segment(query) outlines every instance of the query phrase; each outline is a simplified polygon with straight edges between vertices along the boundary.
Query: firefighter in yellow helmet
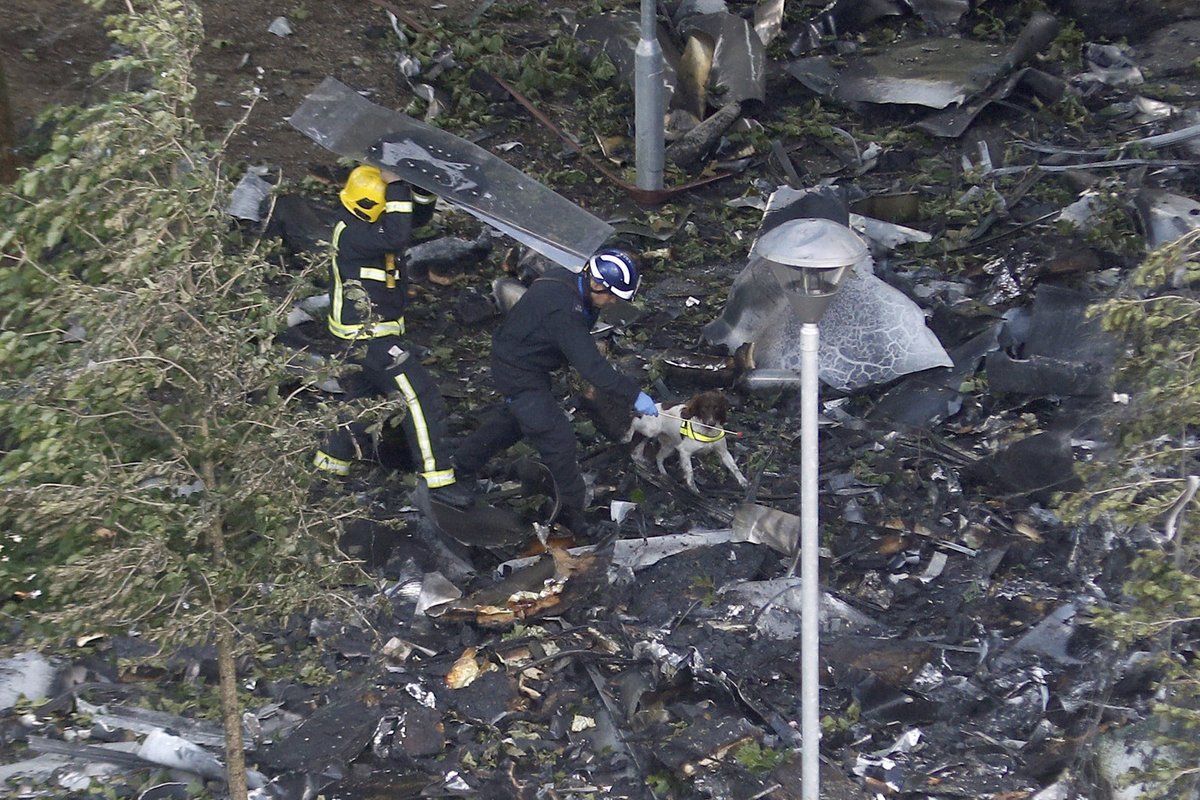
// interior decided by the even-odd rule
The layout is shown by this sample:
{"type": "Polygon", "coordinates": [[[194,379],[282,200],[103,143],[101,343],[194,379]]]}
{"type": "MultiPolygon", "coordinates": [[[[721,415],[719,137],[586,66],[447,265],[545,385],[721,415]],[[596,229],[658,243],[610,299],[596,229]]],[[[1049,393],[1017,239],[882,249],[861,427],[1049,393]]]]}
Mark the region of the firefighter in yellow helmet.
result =
{"type": "MultiPolygon", "coordinates": [[[[419,191],[389,171],[366,164],[353,169],[339,195],[342,207],[332,233],[333,255],[330,266],[330,308],[327,324],[332,335],[354,347],[350,356],[362,364],[362,376],[371,392],[387,395],[399,394],[407,409],[401,424],[414,465],[435,500],[459,507],[470,505],[473,499],[469,488],[456,482],[446,439],[446,409],[436,382],[404,342],[407,281],[404,259],[412,230],[430,221],[437,197],[419,191]]],[[[313,460],[316,469],[339,475],[348,475],[352,461],[361,453],[371,453],[373,445],[362,424],[347,421],[330,433],[313,460]]]]}

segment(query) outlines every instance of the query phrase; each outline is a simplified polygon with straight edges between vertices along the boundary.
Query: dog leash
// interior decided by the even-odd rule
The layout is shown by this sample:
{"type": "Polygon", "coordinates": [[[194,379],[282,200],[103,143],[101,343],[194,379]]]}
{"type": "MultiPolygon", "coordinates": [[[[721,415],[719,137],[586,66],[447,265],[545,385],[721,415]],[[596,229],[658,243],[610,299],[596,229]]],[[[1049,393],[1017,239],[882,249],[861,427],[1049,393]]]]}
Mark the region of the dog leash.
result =
{"type": "Polygon", "coordinates": [[[738,438],[743,437],[744,433],[737,431],[730,430],[714,425],[710,425],[692,420],[669,414],[660,411],[659,416],[684,422],[691,422],[696,425],[700,425],[706,428],[710,428],[738,438]]]}

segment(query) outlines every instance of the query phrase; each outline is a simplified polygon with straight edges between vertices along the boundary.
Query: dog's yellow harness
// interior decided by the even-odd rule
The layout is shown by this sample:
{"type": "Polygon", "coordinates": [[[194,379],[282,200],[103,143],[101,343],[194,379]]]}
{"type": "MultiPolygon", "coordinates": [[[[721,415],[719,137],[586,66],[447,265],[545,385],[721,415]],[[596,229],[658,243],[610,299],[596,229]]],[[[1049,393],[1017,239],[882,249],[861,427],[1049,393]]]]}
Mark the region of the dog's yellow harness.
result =
{"type": "Polygon", "coordinates": [[[716,435],[710,435],[701,433],[695,430],[691,420],[687,420],[682,423],[680,430],[681,435],[687,438],[706,443],[721,440],[725,435],[725,431],[718,428],[716,435]]]}

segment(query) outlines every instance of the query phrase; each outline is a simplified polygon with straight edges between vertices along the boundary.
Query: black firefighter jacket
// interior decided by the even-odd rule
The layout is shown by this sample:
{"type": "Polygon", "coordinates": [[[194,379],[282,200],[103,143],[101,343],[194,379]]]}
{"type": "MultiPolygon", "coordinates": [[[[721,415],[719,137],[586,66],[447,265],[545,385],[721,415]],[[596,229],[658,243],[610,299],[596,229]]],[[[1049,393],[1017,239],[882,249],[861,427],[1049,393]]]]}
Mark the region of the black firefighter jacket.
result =
{"type": "Polygon", "coordinates": [[[407,277],[403,263],[412,230],[428,223],[432,216],[436,197],[413,190],[407,183],[396,181],[386,185],[385,210],[374,224],[359,219],[343,208],[333,231],[332,240],[334,251],[330,272],[330,308],[328,326],[333,335],[342,339],[367,339],[403,334],[407,291],[407,277]],[[347,290],[350,281],[360,282],[370,308],[367,315],[361,313],[355,301],[355,292],[347,290]]]}

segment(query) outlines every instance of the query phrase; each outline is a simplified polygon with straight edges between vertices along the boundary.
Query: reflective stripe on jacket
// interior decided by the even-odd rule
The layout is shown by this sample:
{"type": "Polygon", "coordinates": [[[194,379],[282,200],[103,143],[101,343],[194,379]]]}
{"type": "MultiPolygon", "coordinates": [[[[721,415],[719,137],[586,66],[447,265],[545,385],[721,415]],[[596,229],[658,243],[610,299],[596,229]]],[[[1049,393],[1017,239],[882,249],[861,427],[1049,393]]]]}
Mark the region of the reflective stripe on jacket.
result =
{"type": "MultiPolygon", "coordinates": [[[[681,425],[680,432],[682,436],[696,441],[708,443],[722,439],[725,435],[725,431],[717,428],[715,434],[706,434],[696,430],[691,420],[686,420],[681,425]]],[[[710,427],[699,423],[700,427],[710,427]]]]}
{"type": "Polygon", "coordinates": [[[330,308],[327,327],[337,338],[355,340],[404,334],[404,314],[407,298],[407,277],[403,261],[413,228],[426,224],[432,216],[436,196],[413,192],[407,184],[398,181],[387,184],[384,211],[375,223],[363,221],[343,209],[332,235],[333,256],[330,265],[330,308]],[[361,287],[362,299],[347,295],[348,285],[354,281],[361,287]]]}

